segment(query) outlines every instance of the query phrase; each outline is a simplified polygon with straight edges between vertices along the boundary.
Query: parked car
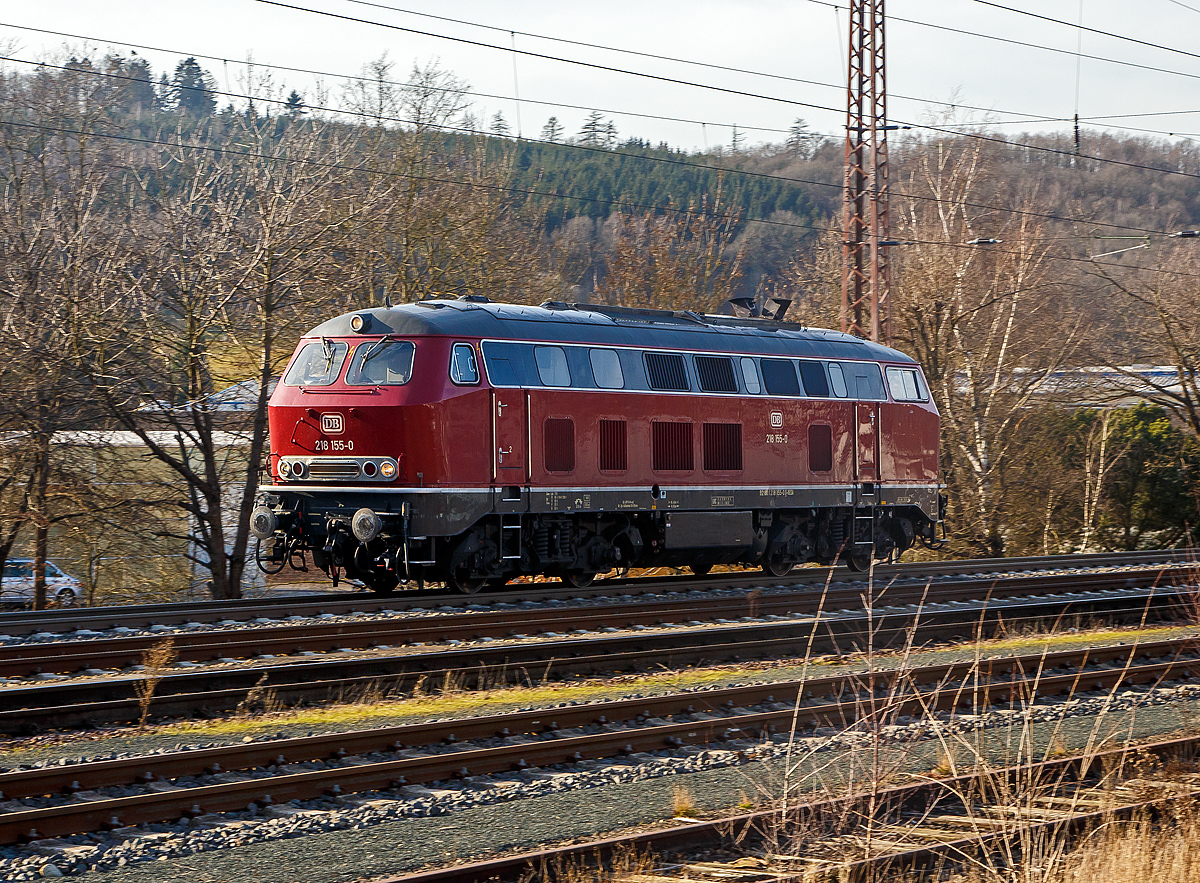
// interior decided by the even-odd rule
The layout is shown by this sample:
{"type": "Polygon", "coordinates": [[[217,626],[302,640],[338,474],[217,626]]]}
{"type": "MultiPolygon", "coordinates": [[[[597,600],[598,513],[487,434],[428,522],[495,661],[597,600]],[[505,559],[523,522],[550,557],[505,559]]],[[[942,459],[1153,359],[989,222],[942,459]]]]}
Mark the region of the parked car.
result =
{"type": "MultiPolygon", "coordinates": [[[[25,558],[10,558],[4,563],[3,578],[0,582],[0,604],[31,604],[34,598],[34,560],[25,558]]],[[[79,580],[63,571],[54,563],[46,561],[46,588],[48,604],[60,607],[70,607],[75,605],[82,592],[79,580]]]]}

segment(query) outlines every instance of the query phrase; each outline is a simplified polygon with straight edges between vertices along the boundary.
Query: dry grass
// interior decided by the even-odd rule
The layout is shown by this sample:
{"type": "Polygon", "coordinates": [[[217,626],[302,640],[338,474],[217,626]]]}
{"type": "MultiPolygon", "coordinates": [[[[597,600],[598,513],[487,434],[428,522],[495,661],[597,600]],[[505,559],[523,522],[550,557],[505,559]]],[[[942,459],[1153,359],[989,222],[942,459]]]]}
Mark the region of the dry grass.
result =
{"type": "Polygon", "coordinates": [[[676,784],[673,788],[672,808],[674,816],[678,818],[694,818],[697,810],[691,790],[686,785],[676,784]]]}
{"type": "Polygon", "coordinates": [[[1200,879],[1200,815],[1192,809],[1174,818],[1158,821],[1145,818],[1129,822],[1108,824],[1096,830],[1075,849],[1047,868],[1023,861],[1014,868],[1001,872],[975,870],[954,878],[955,883],[1101,883],[1192,883],[1200,879]]]}
{"type": "Polygon", "coordinates": [[[139,727],[144,729],[149,716],[153,697],[164,674],[172,666],[178,655],[173,638],[169,637],[153,644],[142,656],[143,677],[134,684],[140,710],[139,727]]]}
{"type": "MultiPolygon", "coordinates": [[[[1036,818],[1064,794],[1061,775],[1039,772],[1038,762],[1073,754],[1089,757],[1131,743],[1133,718],[1118,715],[1120,686],[1111,690],[1085,733],[1066,738],[1066,716],[1045,717],[1039,694],[1040,679],[1057,673],[1046,668],[1046,655],[1068,644],[1093,644],[1118,640],[1135,644],[1188,634],[1191,628],[1179,626],[1147,628],[1146,614],[1136,628],[1028,633],[986,639],[981,632],[970,646],[976,664],[960,681],[942,683],[941,689],[956,694],[953,711],[933,708],[907,673],[915,666],[914,625],[903,648],[886,653],[887,668],[899,676],[882,681],[871,675],[885,666],[885,655],[874,649],[872,624],[855,659],[867,668],[854,689],[855,710],[830,726],[843,747],[826,753],[826,741],[792,727],[784,773],[758,784],[762,801],[780,808],[776,821],[764,830],[764,849],[772,854],[820,858],[820,872],[838,874],[843,862],[886,854],[911,838],[904,831],[948,811],[984,831],[1002,834],[998,851],[963,861],[958,879],[974,883],[1079,883],[1103,870],[1103,862],[1128,860],[1134,868],[1168,831],[1148,824],[1100,827],[1087,841],[1085,851],[1063,829],[1025,826],[1022,819],[1036,818]],[[915,778],[946,780],[972,772],[981,774],[977,784],[960,794],[948,780],[942,797],[919,818],[906,817],[903,826],[883,794],[887,787],[912,775],[911,746],[898,745],[887,738],[904,713],[933,722],[932,768],[915,778]],[[1043,658],[1021,673],[1026,685],[1003,690],[1010,695],[1002,709],[980,703],[988,677],[983,661],[1009,651],[1043,658]],[[1008,713],[1009,724],[995,733],[971,726],[942,726],[961,714],[978,717],[1000,709],[1008,713]],[[854,795],[854,801],[838,802],[837,817],[815,817],[801,808],[806,802],[854,795]],[[1022,773],[1001,774],[1004,767],[1019,767],[1022,773]]],[[[1139,874],[1137,883],[1196,879],[1197,859],[1166,847],[1154,866],[1162,865],[1162,876],[1139,874]]],[[[863,607],[869,612],[885,605],[888,588],[870,580],[863,592],[863,607]]],[[[1142,774],[1136,753],[1124,764],[1123,779],[1142,774]]],[[[1115,877],[1103,883],[1122,883],[1130,877],[1115,877]]],[[[913,834],[911,847],[921,846],[919,834],[913,834]]],[[[934,877],[942,880],[950,869],[942,868],[934,877]]]]}
{"type": "Polygon", "coordinates": [[[596,855],[589,859],[579,858],[567,860],[559,859],[542,864],[538,869],[525,873],[520,879],[520,883],[635,883],[652,872],[655,865],[653,854],[632,850],[621,850],[605,860],[596,855]]]}

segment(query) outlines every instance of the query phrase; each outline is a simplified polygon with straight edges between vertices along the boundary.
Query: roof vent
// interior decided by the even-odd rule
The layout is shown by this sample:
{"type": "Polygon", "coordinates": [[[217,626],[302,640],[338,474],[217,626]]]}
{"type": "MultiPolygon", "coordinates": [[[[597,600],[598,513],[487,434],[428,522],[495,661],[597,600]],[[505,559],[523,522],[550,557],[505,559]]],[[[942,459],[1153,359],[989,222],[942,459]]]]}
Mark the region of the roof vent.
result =
{"type": "Polygon", "coordinates": [[[541,303],[540,307],[547,310],[567,310],[574,309],[573,305],[558,301],[548,300],[541,303]]]}
{"type": "Polygon", "coordinates": [[[475,303],[491,303],[491,300],[487,296],[474,294],[466,294],[458,297],[457,300],[475,303]]]}

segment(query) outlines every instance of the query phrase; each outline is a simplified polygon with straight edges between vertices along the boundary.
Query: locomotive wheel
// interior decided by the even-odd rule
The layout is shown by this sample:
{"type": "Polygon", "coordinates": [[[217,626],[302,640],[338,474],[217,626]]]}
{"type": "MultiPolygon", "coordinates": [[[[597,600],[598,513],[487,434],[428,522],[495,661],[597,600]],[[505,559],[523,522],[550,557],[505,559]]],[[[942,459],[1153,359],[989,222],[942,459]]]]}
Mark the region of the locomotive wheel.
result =
{"type": "Polygon", "coordinates": [[[765,558],[762,563],[762,568],[764,572],[775,577],[784,577],[794,569],[794,563],[777,558],[765,558]]]}
{"type": "Polygon", "coordinates": [[[711,570],[713,565],[711,564],[694,564],[689,566],[690,571],[696,576],[701,577],[706,576],[711,570]]]}
{"type": "Polygon", "coordinates": [[[585,588],[591,585],[597,574],[593,572],[575,571],[569,571],[563,578],[564,583],[576,588],[585,588]]]}
{"type": "Polygon", "coordinates": [[[868,554],[846,554],[843,559],[851,571],[859,572],[866,572],[870,569],[871,561],[871,556],[868,554]]]}
{"type": "Polygon", "coordinates": [[[478,593],[484,586],[488,582],[487,578],[480,576],[475,577],[471,576],[469,570],[465,567],[451,572],[449,583],[456,589],[465,594],[472,595],[478,593]]]}
{"type": "Polygon", "coordinates": [[[373,575],[364,581],[374,593],[381,595],[391,595],[394,591],[399,582],[398,578],[392,572],[383,572],[385,573],[373,575]]]}

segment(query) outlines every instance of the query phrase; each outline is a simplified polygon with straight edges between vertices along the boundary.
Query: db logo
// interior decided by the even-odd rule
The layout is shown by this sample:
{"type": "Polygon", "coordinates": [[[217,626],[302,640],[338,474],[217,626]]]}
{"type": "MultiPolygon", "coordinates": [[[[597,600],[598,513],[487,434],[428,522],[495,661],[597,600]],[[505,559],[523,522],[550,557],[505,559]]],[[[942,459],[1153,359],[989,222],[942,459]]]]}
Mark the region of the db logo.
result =
{"type": "Polygon", "coordinates": [[[770,414],[770,425],[774,428],[778,428],[783,426],[783,416],[782,412],[776,411],[772,411],[770,414]]]}
{"type": "Polygon", "coordinates": [[[341,434],[344,430],[344,419],[342,414],[338,413],[326,413],[321,415],[321,428],[323,432],[331,434],[341,434]]]}

